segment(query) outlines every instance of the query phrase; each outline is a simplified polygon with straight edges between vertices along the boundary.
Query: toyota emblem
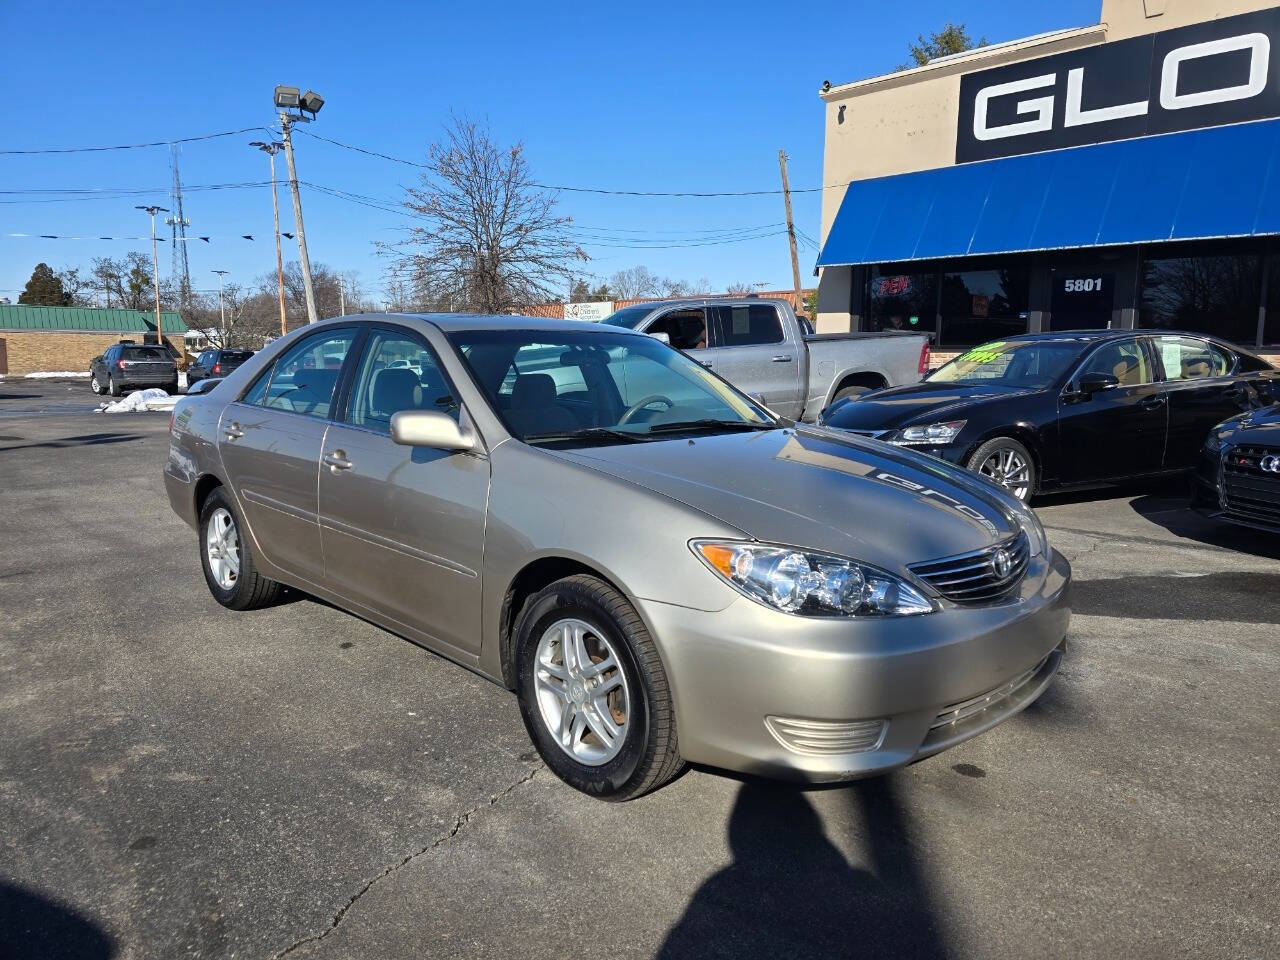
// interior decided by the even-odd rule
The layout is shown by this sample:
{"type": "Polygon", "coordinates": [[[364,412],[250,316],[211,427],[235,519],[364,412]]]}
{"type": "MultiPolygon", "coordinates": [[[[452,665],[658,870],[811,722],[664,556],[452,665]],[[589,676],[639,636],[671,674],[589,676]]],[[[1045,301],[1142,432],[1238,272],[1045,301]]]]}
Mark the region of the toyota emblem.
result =
{"type": "Polygon", "coordinates": [[[1002,579],[1006,578],[1010,574],[1013,564],[1012,558],[1007,550],[1001,548],[994,553],[992,559],[993,570],[998,578],[1002,579]]]}
{"type": "Polygon", "coordinates": [[[1262,458],[1259,463],[1259,467],[1262,471],[1280,474],[1280,456],[1274,455],[1269,455],[1262,458]]]}

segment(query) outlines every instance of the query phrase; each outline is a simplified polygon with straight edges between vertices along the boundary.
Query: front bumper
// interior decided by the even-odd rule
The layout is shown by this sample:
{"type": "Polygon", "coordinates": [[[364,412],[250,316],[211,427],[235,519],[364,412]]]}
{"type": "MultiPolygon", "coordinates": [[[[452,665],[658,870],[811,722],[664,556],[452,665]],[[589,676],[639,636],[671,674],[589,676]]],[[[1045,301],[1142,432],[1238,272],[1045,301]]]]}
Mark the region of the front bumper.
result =
{"type": "Polygon", "coordinates": [[[801,618],[773,611],[742,597],[720,612],[702,612],[651,601],[638,602],[661,650],[672,687],[681,753],[686,760],[753,774],[813,782],[848,780],[878,774],[936,753],[991,728],[1032,703],[1048,685],[1059,664],[1070,619],[1070,569],[1066,559],[1052,550],[1050,558],[1034,558],[1018,594],[1000,605],[967,608],[951,605],[931,615],[861,621],[801,618]],[[834,750],[789,746],[774,720],[779,717],[819,731],[802,742],[838,742],[834,750]],[[842,730],[857,721],[883,721],[877,736],[869,736],[863,748],[843,752],[842,730]]]}

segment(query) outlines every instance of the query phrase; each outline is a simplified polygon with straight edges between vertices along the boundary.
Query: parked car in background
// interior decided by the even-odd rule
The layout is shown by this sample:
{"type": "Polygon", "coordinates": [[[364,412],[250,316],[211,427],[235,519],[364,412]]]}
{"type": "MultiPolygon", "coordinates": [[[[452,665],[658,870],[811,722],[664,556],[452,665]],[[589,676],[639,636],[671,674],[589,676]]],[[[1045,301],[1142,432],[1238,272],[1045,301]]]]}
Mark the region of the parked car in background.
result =
{"type": "Polygon", "coordinates": [[[211,377],[224,377],[253,356],[254,351],[243,349],[210,349],[200,353],[191,364],[187,372],[188,388],[201,380],[211,377]]]}
{"type": "Polygon", "coordinates": [[[104,393],[116,398],[128,390],[155,387],[163,388],[173,395],[178,392],[178,372],[173,353],[163,346],[141,345],[130,342],[115,344],[90,362],[90,387],[93,393],[100,395],[104,393]]]}
{"type": "Polygon", "coordinates": [[[1280,398],[1280,372],[1252,353],[1200,334],[1101,330],[1024,335],[975,347],[933,372],[921,384],[875,392],[855,401],[834,404],[820,419],[825,425],[920,450],[983,474],[1025,501],[1038,491],[1089,486],[1194,469],[1209,429],[1224,419],[1280,398]]]}
{"type": "Polygon", "coordinates": [[[1233,523],[1280,533],[1280,405],[1273,405],[1226,420],[1211,430],[1202,450],[1193,485],[1193,507],[1205,515],[1233,523]]]}
{"type": "Polygon", "coordinates": [[[917,453],[784,421],[659,340],[617,327],[519,317],[393,315],[338,318],[295,330],[236,371],[208,395],[181,398],[175,409],[165,482],[172,508],[194,529],[208,588],[221,604],[238,611],[269,603],[285,583],[339,605],[516,691],[528,732],[548,766],[567,783],[594,796],[625,800],[664,784],[689,760],[762,775],[828,782],[873,775],[941,751],[997,725],[1037,698],[1058,669],[1069,619],[1069,569],[1030,510],[998,488],[917,453]],[[405,355],[420,357],[420,373],[389,364],[405,355]]]}
{"type": "Polygon", "coordinates": [[[702,299],[649,302],[617,310],[601,322],[659,336],[764,404],[780,416],[810,422],[829,404],[879,388],[917,382],[929,367],[929,343],[927,335],[901,332],[813,334],[797,319],[790,304],[783,300],[751,298],[702,299]]]}

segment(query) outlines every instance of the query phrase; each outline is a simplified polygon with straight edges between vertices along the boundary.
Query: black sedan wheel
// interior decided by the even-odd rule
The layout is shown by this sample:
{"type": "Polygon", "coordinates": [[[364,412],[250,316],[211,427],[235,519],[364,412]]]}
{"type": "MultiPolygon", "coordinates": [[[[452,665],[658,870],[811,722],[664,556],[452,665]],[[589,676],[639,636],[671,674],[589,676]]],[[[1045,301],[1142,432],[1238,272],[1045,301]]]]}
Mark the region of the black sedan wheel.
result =
{"type": "Polygon", "coordinates": [[[1037,480],[1035,463],[1028,449],[1016,440],[1006,437],[997,437],[988,441],[978,448],[969,460],[968,468],[996,482],[1022,501],[1027,502],[1035,494],[1037,480]]]}

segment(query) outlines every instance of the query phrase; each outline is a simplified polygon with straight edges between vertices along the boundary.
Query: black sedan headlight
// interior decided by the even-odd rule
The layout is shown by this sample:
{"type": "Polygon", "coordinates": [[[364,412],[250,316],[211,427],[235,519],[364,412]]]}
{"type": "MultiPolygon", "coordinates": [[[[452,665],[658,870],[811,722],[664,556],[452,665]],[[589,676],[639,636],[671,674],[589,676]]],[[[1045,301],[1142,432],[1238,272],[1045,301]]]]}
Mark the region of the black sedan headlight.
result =
{"type": "Polygon", "coordinates": [[[942,446],[954,442],[967,423],[967,419],[910,426],[901,429],[886,439],[891,443],[902,445],[942,446]]]}

